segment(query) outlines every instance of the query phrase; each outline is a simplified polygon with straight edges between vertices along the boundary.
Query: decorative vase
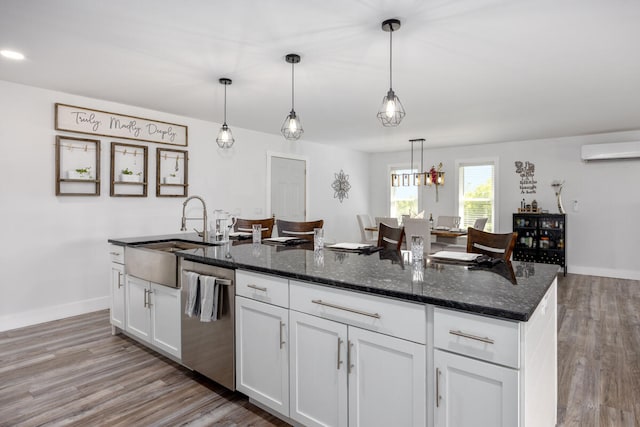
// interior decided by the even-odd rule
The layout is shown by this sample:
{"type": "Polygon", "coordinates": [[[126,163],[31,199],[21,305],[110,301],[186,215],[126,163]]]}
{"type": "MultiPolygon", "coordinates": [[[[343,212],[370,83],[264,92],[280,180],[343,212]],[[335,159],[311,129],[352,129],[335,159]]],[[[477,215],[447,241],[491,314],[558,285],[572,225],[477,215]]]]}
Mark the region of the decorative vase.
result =
{"type": "Polygon", "coordinates": [[[557,200],[557,204],[558,208],[560,214],[564,214],[566,213],[563,206],[561,197],[561,193],[563,186],[564,182],[554,181],[551,185],[554,189],[557,200]]]}

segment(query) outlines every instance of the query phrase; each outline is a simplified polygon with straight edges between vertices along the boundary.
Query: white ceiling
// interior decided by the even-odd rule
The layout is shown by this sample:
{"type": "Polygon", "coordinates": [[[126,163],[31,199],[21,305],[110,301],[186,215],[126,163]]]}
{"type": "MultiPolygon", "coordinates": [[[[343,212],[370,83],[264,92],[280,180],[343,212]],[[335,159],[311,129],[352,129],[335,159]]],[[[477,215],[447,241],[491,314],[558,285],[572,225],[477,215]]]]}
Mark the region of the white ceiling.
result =
{"type": "Polygon", "coordinates": [[[296,67],[296,109],[306,130],[303,139],[373,152],[408,148],[409,138],[425,138],[433,146],[457,145],[518,140],[640,129],[640,0],[226,0],[0,0],[0,49],[21,50],[28,58],[18,63],[0,57],[0,79],[153,109],[221,123],[223,86],[218,83],[218,77],[230,77],[234,84],[228,88],[228,122],[231,128],[240,127],[277,134],[290,106],[291,66],[284,61],[285,53],[300,53],[302,61],[296,67]],[[408,113],[398,128],[385,128],[376,120],[376,112],[388,88],[389,35],[380,28],[382,20],[394,17],[402,20],[402,28],[394,34],[394,88],[408,113]]]}

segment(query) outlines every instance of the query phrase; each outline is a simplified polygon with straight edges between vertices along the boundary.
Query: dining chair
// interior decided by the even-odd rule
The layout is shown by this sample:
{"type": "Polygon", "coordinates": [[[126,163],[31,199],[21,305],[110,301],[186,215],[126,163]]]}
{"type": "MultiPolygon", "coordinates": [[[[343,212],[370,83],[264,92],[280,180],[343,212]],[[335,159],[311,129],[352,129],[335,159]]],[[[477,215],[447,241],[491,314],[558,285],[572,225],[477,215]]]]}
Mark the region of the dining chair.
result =
{"type": "Polygon", "coordinates": [[[431,250],[431,237],[429,224],[428,220],[424,219],[412,218],[406,218],[403,222],[404,229],[406,241],[406,246],[408,250],[411,250],[411,236],[422,236],[424,241],[424,247],[423,251],[425,255],[430,254],[431,250]]]}
{"type": "Polygon", "coordinates": [[[377,246],[386,249],[391,249],[396,251],[400,251],[405,234],[404,229],[402,228],[391,227],[387,225],[382,221],[379,226],[377,246]]]}
{"type": "Polygon", "coordinates": [[[377,241],[377,232],[370,230],[366,230],[366,228],[374,228],[375,224],[371,218],[371,216],[367,214],[357,214],[357,220],[359,225],[361,236],[362,243],[371,243],[375,244],[377,241]]]}
{"type": "Polygon", "coordinates": [[[255,223],[261,225],[261,238],[271,238],[274,225],[275,218],[271,217],[272,218],[260,219],[244,219],[238,218],[235,225],[234,230],[238,232],[252,232],[252,227],[255,223]]]}
{"type": "Polygon", "coordinates": [[[488,218],[479,218],[475,220],[473,227],[475,229],[483,231],[485,227],[488,220],[488,218]]]}
{"type": "Polygon", "coordinates": [[[391,227],[397,228],[399,227],[398,220],[397,218],[393,217],[375,217],[376,226],[379,228],[381,222],[391,227]]]}
{"type": "Polygon", "coordinates": [[[516,242],[517,232],[501,234],[489,233],[469,227],[467,237],[467,252],[484,254],[492,257],[506,260],[510,260],[512,252],[516,242]]]}
{"type": "Polygon", "coordinates": [[[276,222],[279,237],[293,237],[305,239],[310,241],[314,241],[314,228],[323,228],[324,221],[320,220],[303,222],[288,221],[277,219],[276,222]]]}

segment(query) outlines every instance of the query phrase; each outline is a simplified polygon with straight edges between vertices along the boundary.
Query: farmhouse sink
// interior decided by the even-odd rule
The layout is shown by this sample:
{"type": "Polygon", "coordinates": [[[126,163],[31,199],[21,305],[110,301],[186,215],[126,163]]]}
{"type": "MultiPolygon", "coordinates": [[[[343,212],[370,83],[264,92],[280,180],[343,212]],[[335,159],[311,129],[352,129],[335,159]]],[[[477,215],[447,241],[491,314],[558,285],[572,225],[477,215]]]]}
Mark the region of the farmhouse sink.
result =
{"type": "Polygon", "coordinates": [[[201,242],[195,242],[180,240],[168,240],[170,241],[150,242],[127,246],[125,250],[125,272],[130,275],[145,280],[171,287],[178,287],[177,273],[178,273],[176,252],[183,250],[203,248],[214,246],[209,244],[201,242]]]}
{"type": "Polygon", "coordinates": [[[169,252],[171,253],[183,250],[203,248],[211,246],[211,245],[204,243],[200,243],[177,240],[172,240],[170,241],[156,242],[139,244],[134,247],[141,248],[145,248],[158,251],[169,252]]]}

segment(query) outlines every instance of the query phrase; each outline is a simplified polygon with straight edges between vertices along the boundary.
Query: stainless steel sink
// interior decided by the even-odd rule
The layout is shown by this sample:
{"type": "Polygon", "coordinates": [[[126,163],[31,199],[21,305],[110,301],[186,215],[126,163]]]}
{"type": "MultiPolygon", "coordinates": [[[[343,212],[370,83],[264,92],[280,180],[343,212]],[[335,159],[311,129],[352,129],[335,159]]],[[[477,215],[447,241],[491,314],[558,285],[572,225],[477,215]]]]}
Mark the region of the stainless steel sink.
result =
{"type": "Polygon", "coordinates": [[[203,248],[211,246],[207,244],[174,240],[170,241],[160,242],[146,243],[135,246],[140,247],[158,251],[171,252],[171,253],[183,250],[203,248]]]}
{"type": "Polygon", "coordinates": [[[209,244],[179,240],[170,240],[166,241],[143,243],[126,247],[125,252],[125,270],[127,274],[156,283],[173,287],[178,287],[177,272],[177,257],[174,253],[182,250],[204,248],[214,246],[209,244]]]}

